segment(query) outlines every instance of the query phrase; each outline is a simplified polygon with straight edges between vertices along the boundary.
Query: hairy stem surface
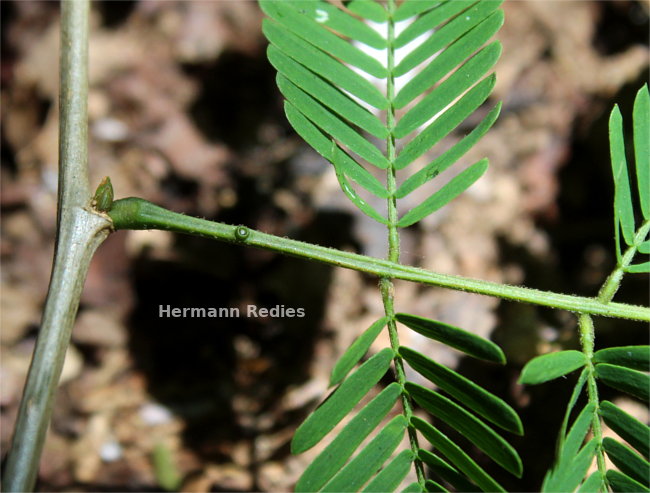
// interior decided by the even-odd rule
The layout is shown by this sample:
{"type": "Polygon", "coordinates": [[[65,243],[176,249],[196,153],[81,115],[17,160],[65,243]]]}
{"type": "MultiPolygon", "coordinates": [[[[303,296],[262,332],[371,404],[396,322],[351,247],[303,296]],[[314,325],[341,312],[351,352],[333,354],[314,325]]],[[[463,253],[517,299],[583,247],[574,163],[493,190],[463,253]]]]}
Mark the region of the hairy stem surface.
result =
{"type": "MultiPolygon", "coordinates": [[[[395,28],[393,18],[395,7],[395,0],[389,0],[387,5],[389,18],[387,28],[387,65],[388,73],[386,94],[389,104],[386,115],[386,123],[390,132],[386,142],[386,153],[389,164],[386,175],[387,179],[386,183],[388,195],[387,203],[388,235],[388,261],[399,264],[400,250],[399,232],[397,227],[398,215],[395,193],[397,189],[395,164],[396,154],[395,138],[393,134],[393,129],[395,125],[395,113],[394,104],[395,90],[393,73],[395,60],[394,55],[395,28]]],[[[398,352],[400,346],[398,330],[396,325],[394,305],[394,285],[391,277],[381,277],[380,286],[385,313],[388,318],[387,324],[391,346],[395,353],[394,363],[396,380],[403,388],[407,381],[404,369],[404,363],[398,352]]],[[[415,458],[414,465],[418,481],[423,489],[425,480],[422,462],[418,458],[419,444],[416,430],[410,423],[413,412],[411,399],[406,393],[402,391],[402,404],[405,416],[409,424],[408,429],[409,443],[415,458]]]]}

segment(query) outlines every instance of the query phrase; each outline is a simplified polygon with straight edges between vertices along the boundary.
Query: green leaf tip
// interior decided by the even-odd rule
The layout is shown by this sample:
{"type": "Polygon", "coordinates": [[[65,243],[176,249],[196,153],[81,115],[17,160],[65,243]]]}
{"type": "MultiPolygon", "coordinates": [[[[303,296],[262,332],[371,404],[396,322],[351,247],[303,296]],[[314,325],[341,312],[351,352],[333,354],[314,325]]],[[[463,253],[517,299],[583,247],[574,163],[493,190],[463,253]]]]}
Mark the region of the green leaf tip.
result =
{"type": "Polygon", "coordinates": [[[103,212],[107,212],[111,210],[114,198],[114,193],[112,184],[110,178],[106,175],[98,186],[93,197],[91,204],[96,211],[103,212]]]}
{"type": "Polygon", "coordinates": [[[536,357],[527,363],[523,369],[518,383],[533,385],[542,383],[568,374],[585,365],[587,361],[584,354],[575,350],[567,350],[547,354],[536,357]]]}
{"type": "Polygon", "coordinates": [[[292,454],[299,454],[311,448],[327,434],[348,414],[373,386],[378,383],[387,371],[394,356],[394,352],[389,348],[385,348],[364,363],[352,374],[301,424],[294,435],[291,445],[292,454]]]}
{"type": "Polygon", "coordinates": [[[501,348],[494,343],[477,335],[454,326],[437,321],[414,315],[402,313],[398,313],[394,318],[413,330],[431,339],[436,340],[456,349],[476,358],[496,363],[503,364],[507,361],[501,348]]]}

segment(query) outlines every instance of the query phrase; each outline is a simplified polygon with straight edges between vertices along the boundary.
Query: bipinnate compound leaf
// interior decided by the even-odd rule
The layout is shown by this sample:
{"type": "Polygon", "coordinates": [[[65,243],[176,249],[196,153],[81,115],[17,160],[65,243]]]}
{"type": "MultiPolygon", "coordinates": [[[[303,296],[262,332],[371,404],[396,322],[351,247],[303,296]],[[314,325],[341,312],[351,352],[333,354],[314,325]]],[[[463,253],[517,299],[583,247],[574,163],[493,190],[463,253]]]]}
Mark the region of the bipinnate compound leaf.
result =
{"type": "Polygon", "coordinates": [[[389,422],[368,444],[364,449],[360,452],[339,472],[329,481],[321,491],[326,492],[356,492],[375,474],[396,448],[403,438],[407,423],[403,415],[398,415],[389,422]]]}
{"type": "Polygon", "coordinates": [[[385,348],[363,364],[353,373],[298,427],[291,444],[292,453],[296,454],[306,451],[317,443],[339,423],[343,417],[349,413],[361,399],[384,375],[388,369],[394,355],[393,351],[389,348],[385,348]]]}
{"type": "Polygon", "coordinates": [[[425,491],[429,493],[430,492],[439,493],[437,492],[444,493],[448,493],[448,491],[445,487],[438,483],[428,478],[425,482],[425,491]]]}
{"type": "Polygon", "coordinates": [[[480,80],[497,61],[501,53],[501,45],[497,41],[484,48],[459,68],[443,82],[423,98],[409,111],[400,120],[394,131],[395,137],[401,138],[407,135],[429,120],[452,103],[458,97],[480,80]]]}
{"type": "Polygon", "coordinates": [[[497,106],[490,111],[477,127],[464,137],[451,148],[405,180],[396,192],[396,198],[403,198],[422,185],[433,179],[452,165],[466,153],[491,127],[498,117],[501,107],[501,102],[497,106]]]}
{"type": "Polygon", "coordinates": [[[339,359],[333,369],[330,378],[330,385],[336,385],[341,382],[353,367],[361,360],[381,331],[386,325],[389,317],[382,317],[374,323],[367,329],[353,342],[339,359]]]}
{"type": "Polygon", "coordinates": [[[446,110],[415,137],[402,149],[394,163],[396,169],[403,169],[425,153],[446,136],[485,102],[493,88],[496,80],[494,75],[490,75],[474,86],[466,93],[456,103],[446,110]]]}
{"type": "Polygon", "coordinates": [[[650,174],[650,94],[646,83],[637,93],[634,104],[633,113],[633,123],[635,166],[638,189],[642,214],[646,220],[650,219],[650,174]]]}
{"type": "Polygon", "coordinates": [[[559,463],[559,468],[569,468],[571,463],[580,449],[592,425],[596,405],[592,404],[587,404],[579,414],[571,427],[569,432],[563,442],[560,450],[559,463]]]}
{"type": "Polygon", "coordinates": [[[285,105],[285,113],[288,120],[301,137],[317,151],[318,153],[331,162],[336,162],[338,168],[349,177],[365,189],[380,198],[387,198],[388,196],[386,189],[376,178],[352,159],[349,155],[338,148],[333,149],[332,141],[325,136],[320,130],[290,103],[286,100],[285,105]],[[331,155],[334,149],[337,153],[336,157],[331,155]]]}
{"type": "Polygon", "coordinates": [[[456,444],[430,424],[418,417],[412,417],[411,422],[415,428],[421,432],[423,437],[425,438],[460,471],[486,492],[505,491],[502,486],[498,483],[490,476],[456,444]]]}
{"type": "Polygon", "coordinates": [[[469,187],[484,174],[488,167],[488,159],[482,159],[453,178],[439,190],[423,202],[406,213],[398,222],[398,226],[403,227],[411,226],[425,217],[441,208],[454,199],[469,187]]]}
{"type": "Polygon", "coordinates": [[[392,408],[402,392],[400,385],[393,382],[368,403],[337,435],[332,441],[312,462],[302,474],[295,487],[295,492],[304,492],[317,491],[325,485],[342,467],[361,443],[379,424],[392,408]]]}
{"type": "Polygon", "coordinates": [[[421,493],[423,490],[418,482],[413,482],[404,488],[401,493],[421,493]]]}
{"type": "Polygon", "coordinates": [[[365,53],[354,45],[339,37],[329,30],[324,28],[323,24],[314,19],[312,13],[301,9],[297,9],[287,1],[267,1],[263,0],[259,2],[265,14],[276,21],[286,29],[310,44],[333,57],[357,68],[377,78],[385,78],[387,74],[386,68],[374,58],[365,53]]]}
{"type": "Polygon", "coordinates": [[[354,129],[282,75],[278,73],[277,84],[284,97],[303,113],[309,120],[326,133],[345,145],[350,150],[369,162],[380,168],[386,168],[389,163],[377,147],[363,137],[354,129]]]}
{"type": "Polygon", "coordinates": [[[609,401],[602,401],[600,405],[600,414],[607,425],[624,440],[640,453],[647,460],[650,455],[650,427],[642,423],[609,401]]]}
{"type": "Polygon", "coordinates": [[[640,346],[627,346],[607,348],[595,352],[593,360],[594,363],[607,363],[641,371],[650,371],[650,346],[644,345],[640,346]]]}
{"type": "Polygon", "coordinates": [[[594,471],[582,484],[578,489],[578,493],[595,493],[606,490],[602,487],[603,478],[599,471],[594,471]]]}
{"type": "Polygon", "coordinates": [[[640,493],[650,491],[647,487],[638,482],[621,472],[614,470],[607,470],[606,477],[608,482],[612,490],[617,493],[619,492],[640,493]]]}
{"type": "Polygon", "coordinates": [[[346,120],[352,122],[357,126],[378,138],[386,138],[389,134],[385,126],[378,118],[347,95],[336,88],[329,83],[289,57],[272,44],[268,46],[267,55],[270,62],[278,71],[312,97],[326,105],[334,112],[346,120]]]}
{"type": "Polygon", "coordinates": [[[506,360],[502,350],[495,343],[474,334],[448,324],[414,315],[402,313],[398,313],[395,317],[399,322],[426,337],[436,340],[456,349],[476,358],[501,364],[504,364],[506,360]]]}
{"type": "Polygon", "coordinates": [[[453,397],[458,401],[479,415],[500,427],[519,435],[523,435],[523,428],[519,416],[506,402],[454,371],[407,347],[399,347],[399,353],[409,365],[413,369],[453,397]]]}
{"type": "Polygon", "coordinates": [[[618,106],[615,106],[611,114],[609,122],[609,130],[611,161],[615,190],[614,202],[616,227],[620,226],[626,244],[631,246],[634,242],[634,234],[635,230],[634,211],[631,194],[627,163],[625,152],[625,146],[623,130],[623,120],[618,106]]]}
{"type": "Polygon", "coordinates": [[[573,491],[579,486],[586,474],[594,459],[596,451],[597,443],[597,439],[592,439],[569,461],[562,462],[547,475],[543,484],[542,491],[547,492],[569,492],[573,491]]]}
{"type": "Polygon", "coordinates": [[[522,473],[522,463],[516,451],[500,436],[480,420],[452,401],[439,394],[414,383],[407,382],[405,388],[411,397],[424,409],[434,416],[440,419],[464,436],[501,466],[519,478],[522,473]]]}
{"type": "MultiPolygon", "coordinates": [[[[458,15],[460,9],[470,3],[464,2],[445,2],[420,18],[432,19],[427,24],[420,19],[419,29],[423,33],[432,29],[437,25],[446,20],[451,16],[456,15],[453,19],[437,30],[403,59],[395,69],[394,76],[400,76],[405,74],[467,32],[478,24],[500,7],[501,1],[478,1],[471,7],[458,15]]],[[[401,41],[399,37],[396,41],[397,46],[408,43],[415,36],[420,34],[412,31],[406,33],[401,41]]]]}
{"type": "Polygon", "coordinates": [[[650,376],[646,373],[615,365],[602,363],[595,366],[595,370],[598,380],[608,386],[627,393],[645,402],[650,401],[650,376]]]}
{"type": "Polygon", "coordinates": [[[524,366],[519,381],[520,383],[533,385],[549,381],[572,372],[586,365],[586,358],[583,353],[575,350],[565,350],[535,357],[524,366]]]}
{"type": "Polygon", "coordinates": [[[457,491],[468,492],[472,492],[481,491],[477,487],[455,468],[439,457],[432,453],[426,450],[420,449],[418,453],[418,457],[423,463],[427,465],[435,476],[440,478],[452,485],[457,491]]]}
{"type": "MultiPolygon", "coordinates": [[[[396,108],[401,108],[423,93],[445,76],[458,65],[458,62],[474,54],[503,24],[503,11],[500,10],[491,14],[487,19],[456,41],[437,56],[411,79],[404,86],[399,92],[394,102],[396,108]]],[[[455,2],[447,2],[452,5],[455,2]]],[[[415,23],[410,25],[415,26],[415,23]]]]}
{"type": "MultiPolygon", "coordinates": [[[[270,19],[263,19],[263,32],[268,40],[284,53],[327,81],[357,97],[377,109],[385,109],[388,104],[385,96],[369,81],[342,63],[291,32],[285,27],[270,19]]],[[[260,3],[274,3],[274,0],[264,0],[260,3]]]]}
{"type": "Polygon", "coordinates": [[[400,453],[373,478],[365,487],[362,491],[365,493],[381,493],[389,491],[393,491],[397,488],[409,471],[414,458],[411,450],[405,450],[400,453]]]}
{"type": "Polygon", "coordinates": [[[603,447],[612,463],[624,473],[648,488],[650,480],[650,464],[631,449],[625,445],[609,437],[603,438],[603,447]]]}

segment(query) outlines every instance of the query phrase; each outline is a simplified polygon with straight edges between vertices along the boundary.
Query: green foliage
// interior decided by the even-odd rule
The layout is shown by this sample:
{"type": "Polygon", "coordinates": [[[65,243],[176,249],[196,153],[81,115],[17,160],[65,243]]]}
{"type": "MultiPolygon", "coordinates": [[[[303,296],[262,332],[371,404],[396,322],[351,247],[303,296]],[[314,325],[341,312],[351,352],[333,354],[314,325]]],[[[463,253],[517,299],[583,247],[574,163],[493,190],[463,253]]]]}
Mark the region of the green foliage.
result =
{"type": "Polygon", "coordinates": [[[535,358],[526,364],[522,371],[519,381],[525,384],[537,384],[552,380],[572,372],[586,364],[587,360],[583,353],[575,350],[567,350],[543,355],[535,358]]]}

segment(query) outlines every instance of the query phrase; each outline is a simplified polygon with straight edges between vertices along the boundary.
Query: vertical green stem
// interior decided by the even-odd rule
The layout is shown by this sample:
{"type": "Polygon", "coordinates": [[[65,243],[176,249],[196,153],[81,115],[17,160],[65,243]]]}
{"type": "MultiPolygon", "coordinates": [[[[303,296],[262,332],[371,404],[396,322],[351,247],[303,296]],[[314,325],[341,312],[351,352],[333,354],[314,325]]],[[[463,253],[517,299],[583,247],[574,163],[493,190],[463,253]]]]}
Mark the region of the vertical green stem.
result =
{"type": "MultiPolygon", "coordinates": [[[[389,104],[386,117],[386,124],[390,131],[386,144],[386,152],[389,163],[386,176],[387,180],[387,189],[389,196],[387,200],[388,214],[388,261],[399,263],[400,254],[397,205],[395,194],[397,187],[395,165],[396,153],[395,138],[393,134],[393,129],[395,125],[395,111],[393,103],[395,94],[393,71],[395,62],[394,57],[394,41],[395,37],[393,17],[395,10],[395,0],[388,0],[388,27],[387,38],[388,42],[387,55],[387,67],[388,71],[387,86],[387,97],[389,104]]],[[[394,286],[392,278],[385,277],[380,279],[380,286],[385,312],[388,317],[388,329],[391,346],[396,354],[394,361],[397,382],[404,387],[406,380],[403,361],[397,353],[400,345],[395,318],[394,301],[394,286]]],[[[412,404],[408,395],[402,392],[402,402],[405,416],[409,424],[413,413],[412,404]]],[[[411,450],[417,455],[419,448],[417,433],[415,429],[409,425],[408,432],[411,450]]],[[[423,488],[425,479],[422,463],[416,458],[414,464],[418,481],[423,488]]]]}
{"type": "MultiPolygon", "coordinates": [[[[597,442],[597,453],[596,453],[598,469],[605,482],[606,480],[606,464],[602,444],[603,440],[602,429],[599,413],[599,398],[594,365],[592,361],[594,353],[595,331],[592,316],[581,312],[579,319],[579,327],[581,347],[583,352],[587,358],[587,368],[588,372],[587,389],[589,403],[594,404],[594,413],[592,421],[592,427],[593,435],[597,442]]],[[[620,259],[617,266],[604,282],[596,298],[600,302],[607,303],[611,301],[618,290],[626,269],[632,261],[637,251],[637,245],[644,241],[650,227],[650,221],[646,221],[636,233],[633,246],[629,247],[620,259]]]]}

